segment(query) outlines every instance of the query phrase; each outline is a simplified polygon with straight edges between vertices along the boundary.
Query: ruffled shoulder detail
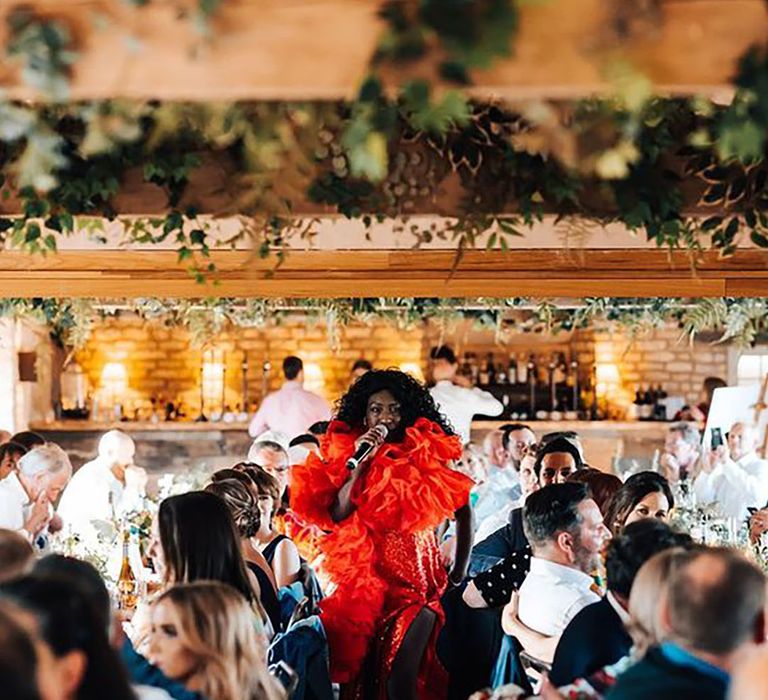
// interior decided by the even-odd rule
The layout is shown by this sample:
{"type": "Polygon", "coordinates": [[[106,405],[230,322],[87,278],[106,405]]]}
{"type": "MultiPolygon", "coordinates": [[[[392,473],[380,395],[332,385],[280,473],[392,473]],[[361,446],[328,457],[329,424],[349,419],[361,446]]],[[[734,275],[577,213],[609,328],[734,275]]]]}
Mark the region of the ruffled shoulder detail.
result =
{"type": "Polygon", "coordinates": [[[372,527],[415,532],[434,527],[468,502],[470,491],[474,483],[470,478],[451,468],[450,463],[461,458],[462,449],[459,437],[446,435],[440,426],[426,419],[418,419],[413,426],[407,428],[403,443],[385,445],[377,454],[363,478],[360,491],[354,495],[362,519],[372,527]]]}

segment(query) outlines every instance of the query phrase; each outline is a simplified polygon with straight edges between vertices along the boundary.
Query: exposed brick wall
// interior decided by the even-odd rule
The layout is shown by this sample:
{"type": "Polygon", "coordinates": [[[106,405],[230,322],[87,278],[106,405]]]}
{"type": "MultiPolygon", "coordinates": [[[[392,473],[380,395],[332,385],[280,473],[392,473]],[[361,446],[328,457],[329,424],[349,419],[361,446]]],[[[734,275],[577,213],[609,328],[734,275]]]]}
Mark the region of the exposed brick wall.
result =
{"type": "Polygon", "coordinates": [[[646,386],[650,383],[654,385],[661,383],[669,395],[683,396],[689,402],[699,402],[703,379],[709,376],[716,376],[727,380],[727,364],[728,344],[714,344],[704,341],[695,341],[692,346],[687,339],[681,339],[681,332],[676,326],[653,330],[651,334],[631,340],[626,337],[616,337],[614,341],[622,379],[625,386],[633,391],[638,384],[646,386]]]}
{"type": "MultiPolygon", "coordinates": [[[[354,325],[339,329],[340,347],[335,351],[330,347],[325,326],[300,319],[266,328],[240,328],[222,333],[211,339],[210,347],[223,354],[226,362],[226,401],[233,409],[242,398],[242,362],[247,357],[249,402],[259,402],[263,393],[263,363],[268,360],[272,368],[268,376],[267,390],[277,389],[282,381],[281,362],[289,354],[299,355],[308,367],[313,364],[321,369],[324,384],[313,386],[331,402],[348,386],[350,368],[356,359],[366,358],[379,368],[409,364],[422,365],[422,329],[401,330],[379,323],[370,326],[354,325]]],[[[132,415],[135,408],[148,415],[151,397],[183,400],[187,415],[195,416],[198,410],[202,349],[194,346],[189,332],[180,328],[167,328],[159,321],[146,322],[130,315],[107,319],[95,328],[88,345],[76,354],[93,387],[101,387],[101,373],[106,362],[120,362],[127,368],[128,389],[122,398],[127,412],[132,415]]],[[[102,401],[109,402],[110,396],[103,396],[102,401]]],[[[214,408],[221,403],[217,396],[214,408]]]]}
{"type": "MultiPolygon", "coordinates": [[[[315,387],[331,402],[347,387],[352,363],[363,356],[377,367],[409,365],[426,369],[429,349],[440,341],[452,344],[459,354],[474,350],[483,361],[486,352],[493,351],[498,362],[506,362],[510,353],[549,356],[554,351],[564,352],[569,359],[577,356],[582,370],[582,387],[594,361],[614,363],[618,366],[621,385],[611,400],[624,407],[632,400],[636,385],[662,384],[670,395],[682,395],[689,401],[697,401],[703,379],[708,375],[727,376],[727,346],[696,342],[692,348],[686,341],[678,343],[680,332],[677,328],[662,329],[632,340],[622,333],[607,334],[584,330],[554,336],[513,333],[497,339],[493,329],[478,329],[464,322],[444,328],[432,323],[401,330],[384,322],[339,327],[339,347],[335,352],[329,345],[325,325],[300,318],[265,328],[240,328],[224,332],[212,339],[211,346],[226,354],[226,401],[233,409],[242,399],[242,361],[247,356],[249,402],[258,402],[263,394],[262,363],[269,361],[272,367],[266,387],[270,391],[281,385],[281,360],[288,354],[299,354],[307,365],[321,368],[324,385],[315,387]]],[[[101,372],[106,362],[123,362],[128,372],[128,388],[122,400],[129,415],[138,407],[142,418],[148,417],[151,397],[183,400],[188,416],[197,416],[200,384],[201,348],[193,346],[189,332],[179,328],[169,328],[158,321],[147,322],[129,315],[106,319],[95,328],[90,342],[76,355],[94,387],[101,387],[101,372]]],[[[221,405],[217,396],[213,408],[221,405]]]]}

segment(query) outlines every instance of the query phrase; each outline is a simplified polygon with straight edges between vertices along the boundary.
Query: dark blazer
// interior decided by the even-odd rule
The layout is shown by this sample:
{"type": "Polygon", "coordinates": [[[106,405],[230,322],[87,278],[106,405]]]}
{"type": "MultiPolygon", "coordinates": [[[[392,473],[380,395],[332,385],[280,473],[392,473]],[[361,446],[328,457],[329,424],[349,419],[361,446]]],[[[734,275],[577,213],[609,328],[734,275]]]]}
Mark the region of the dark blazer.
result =
{"type": "Polygon", "coordinates": [[[619,677],[616,683],[606,696],[606,700],[725,700],[728,686],[724,680],[695,669],[675,664],[668,660],[658,648],[652,648],[641,661],[631,667],[619,677]]]}
{"type": "Polygon", "coordinates": [[[566,685],[579,678],[585,678],[601,668],[615,663],[629,653],[632,642],[619,616],[606,597],[598,602],[586,606],[574,617],[565,629],[559,641],[555,654],[550,678],[557,688],[566,685]]]}

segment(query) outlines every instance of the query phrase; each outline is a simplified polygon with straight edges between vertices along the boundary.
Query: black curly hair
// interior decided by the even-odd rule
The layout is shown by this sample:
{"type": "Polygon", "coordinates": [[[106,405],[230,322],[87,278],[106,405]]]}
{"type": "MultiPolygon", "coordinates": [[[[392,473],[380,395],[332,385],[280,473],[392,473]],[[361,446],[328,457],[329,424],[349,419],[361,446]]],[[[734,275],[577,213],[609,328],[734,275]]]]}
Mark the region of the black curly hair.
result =
{"type": "Polygon", "coordinates": [[[412,426],[418,418],[425,418],[439,425],[447,435],[454,435],[455,431],[446,417],[440,413],[431,395],[426,387],[408,374],[396,369],[371,370],[362,375],[336,403],[335,418],[355,429],[365,430],[365,418],[370,396],[384,390],[389,391],[400,404],[401,414],[401,428],[412,426]]]}

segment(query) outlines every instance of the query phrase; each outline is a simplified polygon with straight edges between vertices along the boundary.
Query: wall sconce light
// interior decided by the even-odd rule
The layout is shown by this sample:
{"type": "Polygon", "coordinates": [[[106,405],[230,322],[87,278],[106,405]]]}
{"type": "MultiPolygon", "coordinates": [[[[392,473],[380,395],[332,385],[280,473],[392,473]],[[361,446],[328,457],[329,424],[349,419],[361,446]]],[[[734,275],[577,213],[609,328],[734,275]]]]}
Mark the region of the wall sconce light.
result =
{"type": "Polygon", "coordinates": [[[311,391],[322,394],[325,392],[325,380],[323,372],[319,364],[314,362],[304,362],[304,380],[306,388],[311,391]]]}
{"type": "Polygon", "coordinates": [[[616,365],[611,363],[598,363],[596,366],[596,389],[599,396],[605,396],[620,385],[620,377],[618,369],[616,365]]]}
{"type": "Polygon", "coordinates": [[[126,367],[121,362],[109,362],[104,365],[101,374],[101,384],[106,396],[109,405],[115,413],[115,418],[119,419],[122,415],[118,415],[117,407],[128,388],[128,380],[126,367]]]}
{"type": "Polygon", "coordinates": [[[224,394],[225,388],[225,352],[214,349],[203,352],[203,360],[201,368],[201,399],[200,414],[204,420],[204,410],[206,405],[213,416],[217,402],[220,403],[220,415],[224,413],[225,398],[224,394]]]}

